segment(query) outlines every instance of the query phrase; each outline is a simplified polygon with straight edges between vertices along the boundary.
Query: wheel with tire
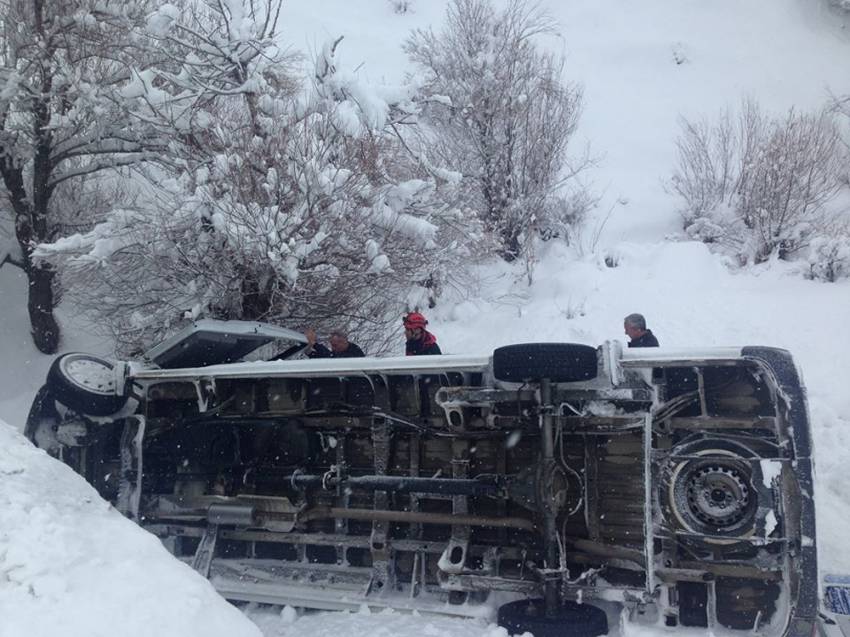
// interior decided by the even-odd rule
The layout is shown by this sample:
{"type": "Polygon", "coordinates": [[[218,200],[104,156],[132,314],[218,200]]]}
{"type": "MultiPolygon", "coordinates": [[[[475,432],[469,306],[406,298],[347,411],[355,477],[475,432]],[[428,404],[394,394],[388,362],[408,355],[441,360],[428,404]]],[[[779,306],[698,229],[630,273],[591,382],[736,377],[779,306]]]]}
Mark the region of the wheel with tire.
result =
{"type": "Polygon", "coordinates": [[[117,392],[115,373],[115,365],[110,361],[93,355],[81,353],[70,353],[59,356],[53,363],[47,375],[47,385],[58,402],[79,413],[95,416],[106,416],[114,413],[121,409],[127,401],[127,397],[117,392]]]}
{"type": "Polygon", "coordinates": [[[674,447],[669,459],[661,466],[661,490],[660,499],[665,520],[672,526],[698,536],[706,536],[701,541],[707,545],[736,546],[740,543],[732,538],[748,537],[756,533],[758,509],[761,501],[768,500],[762,489],[763,480],[759,462],[752,462],[755,453],[741,442],[698,434],[674,447]]]}
{"type": "Polygon", "coordinates": [[[554,382],[573,382],[594,379],[597,375],[597,349],[586,345],[567,343],[528,343],[507,346],[496,349],[493,355],[493,369],[496,379],[511,382],[521,382],[546,378],[554,382]]]}
{"type": "Polygon", "coordinates": [[[546,616],[543,599],[528,599],[511,602],[500,607],[498,613],[498,625],[505,628],[512,635],[520,635],[525,632],[530,632],[536,637],[594,637],[607,634],[608,630],[607,616],[604,610],[590,604],[564,601],[551,616],[546,616]]]}

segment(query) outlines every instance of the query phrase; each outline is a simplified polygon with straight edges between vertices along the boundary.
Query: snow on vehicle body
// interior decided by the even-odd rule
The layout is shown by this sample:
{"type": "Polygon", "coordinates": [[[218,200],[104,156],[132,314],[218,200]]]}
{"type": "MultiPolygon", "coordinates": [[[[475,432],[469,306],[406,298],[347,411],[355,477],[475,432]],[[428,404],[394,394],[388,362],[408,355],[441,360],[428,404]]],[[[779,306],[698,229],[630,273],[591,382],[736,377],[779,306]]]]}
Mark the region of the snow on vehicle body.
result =
{"type": "MultiPolygon", "coordinates": [[[[70,463],[118,507],[201,572],[229,599],[330,609],[356,608],[362,604],[466,615],[486,614],[500,600],[499,623],[516,632],[587,635],[616,631],[621,611],[633,622],[811,636],[818,611],[811,443],[804,391],[790,356],[784,350],[756,347],[672,351],[663,349],[623,350],[616,341],[598,347],[558,343],[514,345],[497,349],[493,355],[263,361],[205,365],[235,356],[205,342],[206,356],[183,337],[158,348],[159,366],[133,364],[102,392],[121,394],[122,384],[133,397],[114,415],[86,416],[81,391],[71,397],[59,371],[39,394],[28,424],[28,435],[70,463]]],[[[195,331],[223,334],[239,330],[207,322],[195,331]]]]}

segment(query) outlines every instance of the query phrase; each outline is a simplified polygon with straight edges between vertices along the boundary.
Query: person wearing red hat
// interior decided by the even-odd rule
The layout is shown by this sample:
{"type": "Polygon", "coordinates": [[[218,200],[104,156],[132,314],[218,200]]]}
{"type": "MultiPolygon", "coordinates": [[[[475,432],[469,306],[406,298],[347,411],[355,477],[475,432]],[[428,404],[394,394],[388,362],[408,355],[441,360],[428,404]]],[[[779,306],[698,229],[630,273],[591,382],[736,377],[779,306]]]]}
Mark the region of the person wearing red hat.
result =
{"type": "Polygon", "coordinates": [[[403,322],[406,340],[406,355],[438,355],[442,353],[438,345],[434,335],[425,329],[428,323],[424,316],[418,312],[411,312],[403,317],[403,322]]]}

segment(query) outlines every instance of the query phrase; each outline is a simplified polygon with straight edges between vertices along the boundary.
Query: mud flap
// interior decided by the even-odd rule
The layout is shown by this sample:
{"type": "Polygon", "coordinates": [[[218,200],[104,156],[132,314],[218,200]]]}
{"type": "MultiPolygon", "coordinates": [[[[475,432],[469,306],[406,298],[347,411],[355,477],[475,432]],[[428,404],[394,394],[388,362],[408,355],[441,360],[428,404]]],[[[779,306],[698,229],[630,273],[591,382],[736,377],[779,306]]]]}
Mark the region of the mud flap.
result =
{"type": "Polygon", "coordinates": [[[824,575],[823,580],[823,604],[824,610],[821,614],[820,629],[819,634],[824,637],[850,637],[850,575],[824,575]]]}
{"type": "Polygon", "coordinates": [[[136,522],[139,518],[139,508],[142,486],[143,466],[142,442],[144,437],[146,420],[143,416],[137,415],[127,419],[122,433],[120,451],[121,468],[119,488],[116,504],[116,508],[125,516],[136,522]]]}
{"type": "Polygon", "coordinates": [[[850,576],[846,575],[824,575],[824,604],[829,611],[836,614],[845,615],[850,615],[850,576]]]}

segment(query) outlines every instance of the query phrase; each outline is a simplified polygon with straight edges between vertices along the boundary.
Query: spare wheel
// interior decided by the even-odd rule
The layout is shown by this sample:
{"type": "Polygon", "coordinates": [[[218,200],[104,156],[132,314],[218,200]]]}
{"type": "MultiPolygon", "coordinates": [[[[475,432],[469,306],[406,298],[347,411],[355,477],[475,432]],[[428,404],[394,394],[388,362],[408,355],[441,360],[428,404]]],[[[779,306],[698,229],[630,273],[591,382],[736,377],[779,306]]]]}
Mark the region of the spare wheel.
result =
{"type": "Polygon", "coordinates": [[[554,382],[572,382],[590,380],[597,376],[597,349],[588,345],[568,343],[528,343],[505,346],[493,351],[493,374],[499,381],[520,382],[540,380],[546,378],[554,382]]]}

